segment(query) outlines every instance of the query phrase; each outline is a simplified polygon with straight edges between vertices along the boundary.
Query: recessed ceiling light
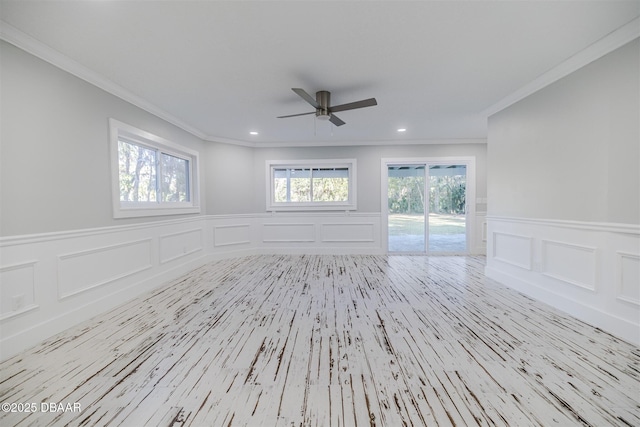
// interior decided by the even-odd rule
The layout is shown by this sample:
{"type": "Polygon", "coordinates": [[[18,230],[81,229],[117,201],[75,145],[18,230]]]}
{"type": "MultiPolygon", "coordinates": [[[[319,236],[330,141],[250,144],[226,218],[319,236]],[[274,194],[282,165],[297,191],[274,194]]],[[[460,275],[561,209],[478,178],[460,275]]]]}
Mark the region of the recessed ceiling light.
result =
{"type": "Polygon", "coordinates": [[[250,135],[258,135],[258,132],[254,131],[250,131],[250,133],[249,131],[250,135]]]}
{"type": "Polygon", "coordinates": [[[397,129],[397,132],[404,132],[407,130],[404,128],[401,128],[397,129]]]}

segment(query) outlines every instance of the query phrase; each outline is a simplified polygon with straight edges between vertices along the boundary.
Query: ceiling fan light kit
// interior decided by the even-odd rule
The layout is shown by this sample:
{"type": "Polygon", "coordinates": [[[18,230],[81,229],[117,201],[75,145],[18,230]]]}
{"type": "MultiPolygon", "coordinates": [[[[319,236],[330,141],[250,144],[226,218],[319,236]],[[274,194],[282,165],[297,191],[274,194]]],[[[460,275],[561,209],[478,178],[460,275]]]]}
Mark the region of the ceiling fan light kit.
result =
{"type": "Polygon", "coordinates": [[[377,105],[377,101],[373,98],[340,105],[332,107],[330,103],[330,91],[317,91],[315,99],[301,88],[292,88],[292,90],[317,110],[314,112],[304,113],[282,116],[277,117],[280,118],[287,118],[313,114],[315,113],[317,119],[324,120],[328,120],[337,127],[345,124],[345,122],[333,114],[335,111],[344,111],[361,108],[373,106],[377,105]]]}

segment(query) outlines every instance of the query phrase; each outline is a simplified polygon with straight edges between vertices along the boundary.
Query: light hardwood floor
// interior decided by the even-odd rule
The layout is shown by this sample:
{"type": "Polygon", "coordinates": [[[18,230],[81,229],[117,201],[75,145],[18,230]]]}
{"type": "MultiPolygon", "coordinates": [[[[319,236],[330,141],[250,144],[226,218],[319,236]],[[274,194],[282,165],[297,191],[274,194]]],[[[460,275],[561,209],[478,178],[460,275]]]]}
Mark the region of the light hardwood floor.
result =
{"type": "Polygon", "coordinates": [[[1,426],[85,425],[90,426],[454,426],[474,425],[547,426],[640,426],[640,349],[558,312],[483,277],[483,257],[365,256],[257,256],[214,262],[148,294],[55,337],[1,364],[0,402],[37,403],[36,413],[0,413],[1,426]],[[80,403],[81,412],[41,412],[41,402],[80,403]]]}

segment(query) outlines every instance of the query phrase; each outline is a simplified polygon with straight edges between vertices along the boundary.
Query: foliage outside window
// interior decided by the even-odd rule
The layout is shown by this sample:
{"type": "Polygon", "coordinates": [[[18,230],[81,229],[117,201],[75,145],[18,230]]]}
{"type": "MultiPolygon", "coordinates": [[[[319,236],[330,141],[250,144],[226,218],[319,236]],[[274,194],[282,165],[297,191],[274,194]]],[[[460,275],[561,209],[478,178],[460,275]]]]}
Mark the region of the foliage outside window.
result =
{"type": "Polygon", "coordinates": [[[113,197],[114,217],[122,217],[195,213],[199,212],[194,190],[197,164],[197,153],[156,136],[111,119],[111,137],[114,193],[113,197]]]}
{"type": "MultiPolygon", "coordinates": [[[[437,166],[429,166],[428,203],[430,213],[462,215],[466,213],[466,166],[460,165],[449,166],[445,168],[437,166]]],[[[423,214],[425,205],[425,166],[403,166],[394,171],[395,176],[390,173],[388,181],[388,189],[389,193],[388,202],[389,213],[414,214],[423,214]]]]}
{"type": "Polygon", "coordinates": [[[307,161],[292,163],[271,161],[267,163],[269,189],[268,193],[267,210],[293,210],[322,209],[345,210],[355,209],[355,160],[307,161]]]}

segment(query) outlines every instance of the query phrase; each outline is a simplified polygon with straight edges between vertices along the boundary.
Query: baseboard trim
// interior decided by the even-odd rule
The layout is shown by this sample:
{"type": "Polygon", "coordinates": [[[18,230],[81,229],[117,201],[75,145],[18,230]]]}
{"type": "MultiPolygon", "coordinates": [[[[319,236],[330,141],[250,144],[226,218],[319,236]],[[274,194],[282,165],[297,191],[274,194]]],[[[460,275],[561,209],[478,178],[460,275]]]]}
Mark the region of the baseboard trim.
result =
{"type": "Polygon", "coordinates": [[[597,325],[602,331],[623,340],[636,345],[640,345],[640,325],[638,325],[577,301],[573,300],[544,288],[535,283],[504,272],[490,266],[485,266],[485,276],[519,292],[535,299],[557,309],[591,325],[597,325]]]}

